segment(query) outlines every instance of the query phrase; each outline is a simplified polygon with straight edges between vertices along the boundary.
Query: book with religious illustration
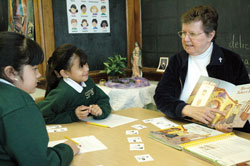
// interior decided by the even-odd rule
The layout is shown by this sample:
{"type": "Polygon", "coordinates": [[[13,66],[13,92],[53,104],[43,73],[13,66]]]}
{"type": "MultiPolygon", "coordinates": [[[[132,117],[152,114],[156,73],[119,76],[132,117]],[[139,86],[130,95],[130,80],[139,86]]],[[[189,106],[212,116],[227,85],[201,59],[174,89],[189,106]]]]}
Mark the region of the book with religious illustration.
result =
{"type": "Polygon", "coordinates": [[[149,137],[153,139],[169,146],[175,148],[179,150],[182,150],[184,144],[192,141],[210,137],[219,135],[223,134],[222,132],[194,123],[189,123],[191,124],[182,125],[174,127],[166,128],[168,129],[163,129],[155,131],[150,131],[149,137]]]}
{"type": "Polygon", "coordinates": [[[250,165],[250,140],[244,139],[235,135],[234,133],[224,133],[198,124],[192,123],[191,124],[183,125],[169,128],[156,131],[150,131],[150,138],[174,148],[180,150],[187,152],[199,158],[209,162],[214,165],[231,166],[242,166],[239,164],[245,164],[244,166],[250,165]]]}
{"type": "Polygon", "coordinates": [[[210,125],[207,126],[213,127],[217,124],[226,124],[230,125],[234,128],[240,128],[244,126],[250,115],[250,84],[245,84],[237,86],[228,82],[221,80],[205,76],[201,76],[198,81],[191,94],[187,102],[193,106],[206,106],[211,108],[215,108],[225,113],[227,116],[221,116],[220,114],[216,114],[216,116],[210,125]]]}

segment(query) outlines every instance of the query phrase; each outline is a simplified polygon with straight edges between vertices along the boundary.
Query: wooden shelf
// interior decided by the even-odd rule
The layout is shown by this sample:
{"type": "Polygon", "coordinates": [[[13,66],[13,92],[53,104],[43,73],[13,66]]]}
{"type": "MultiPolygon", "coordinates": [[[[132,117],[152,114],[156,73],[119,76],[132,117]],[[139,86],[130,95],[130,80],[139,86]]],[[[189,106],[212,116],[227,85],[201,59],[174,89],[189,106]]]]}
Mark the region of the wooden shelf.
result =
{"type": "Polygon", "coordinates": [[[163,74],[163,72],[158,72],[157,73],[156,68],[153,68],[143,67],[142,72],[143,70],[143,77],[148,79],[149,80],[156,81],[160,81],[163,74]]]}
{"type": "MultiPolygon", "coordinates": [[[[143,77],[149,80],[154,81],[160,81],[161,78],[163,74],[163,72],[156,72],[156,68],[143,67],[142,72],[143,70],[143,77]]],[[[100,79],[104,79],[107,80],[107,74],[103,73],[99,73],[101,72],[98,70],[94,70],[96,71],[91,71],[89,72],[89,76],[93,79],[95,83],[99,83],[100,79]]],[[[130,69],[126,69],[126,77],[130,77],[132,74],[132,70],[130,69]]]]}

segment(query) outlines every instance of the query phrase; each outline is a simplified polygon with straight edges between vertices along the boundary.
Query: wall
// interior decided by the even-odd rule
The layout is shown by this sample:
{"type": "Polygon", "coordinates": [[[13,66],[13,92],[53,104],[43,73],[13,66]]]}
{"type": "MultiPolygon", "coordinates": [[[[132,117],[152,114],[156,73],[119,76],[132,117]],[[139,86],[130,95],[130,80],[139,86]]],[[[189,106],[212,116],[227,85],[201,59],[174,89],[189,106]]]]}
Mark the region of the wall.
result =
{"type": "Polygon", "coordinates": [[[1,0],[0,3],[0,31],[7,31],[8,29],[8,0],[1,0]]]}

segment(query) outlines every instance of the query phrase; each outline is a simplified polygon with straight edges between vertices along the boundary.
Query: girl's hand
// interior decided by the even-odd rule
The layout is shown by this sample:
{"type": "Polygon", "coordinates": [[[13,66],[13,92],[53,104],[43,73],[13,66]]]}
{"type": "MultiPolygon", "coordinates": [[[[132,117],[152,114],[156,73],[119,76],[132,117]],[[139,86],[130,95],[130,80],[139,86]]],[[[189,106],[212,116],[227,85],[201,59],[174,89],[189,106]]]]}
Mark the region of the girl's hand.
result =
{"type": "Polygon", "coordinates": [[[101,113],[103,113],[101,108],[97,105],[90,105],[89,109],[90,107],[90,113],[95,116],[99,116],[103,114],[101,113]]]}
{"type": "Polygon", "coordinates": [[[75,113],[77,117],[79,120],[83,120],[83,119],[87,118],[90,112],[90,107],[89,107],[82,105],[80,106],[79,106],[75,109],[75,113]]]}
{"type": "Polygon", "coordinates": [[[80,150],[75,143],[74,143],[70,141],[65,141],[67,142],[63,142],[68,145],[72,148],[74,155],[77,155],[78,154],[80,150]]]}

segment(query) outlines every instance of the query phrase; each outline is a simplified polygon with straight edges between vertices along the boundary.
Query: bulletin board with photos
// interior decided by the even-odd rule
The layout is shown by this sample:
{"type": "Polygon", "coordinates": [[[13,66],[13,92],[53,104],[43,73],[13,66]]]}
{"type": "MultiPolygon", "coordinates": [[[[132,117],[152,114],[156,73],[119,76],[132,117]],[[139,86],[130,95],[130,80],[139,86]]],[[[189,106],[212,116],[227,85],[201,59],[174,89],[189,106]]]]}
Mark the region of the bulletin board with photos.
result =
{"type": "Polygon", "coordinates": [[[67,0],[67,8],[68,30],[69,33],[109,33],[110,31],[109,7],[109,0],[67,0]]]}

